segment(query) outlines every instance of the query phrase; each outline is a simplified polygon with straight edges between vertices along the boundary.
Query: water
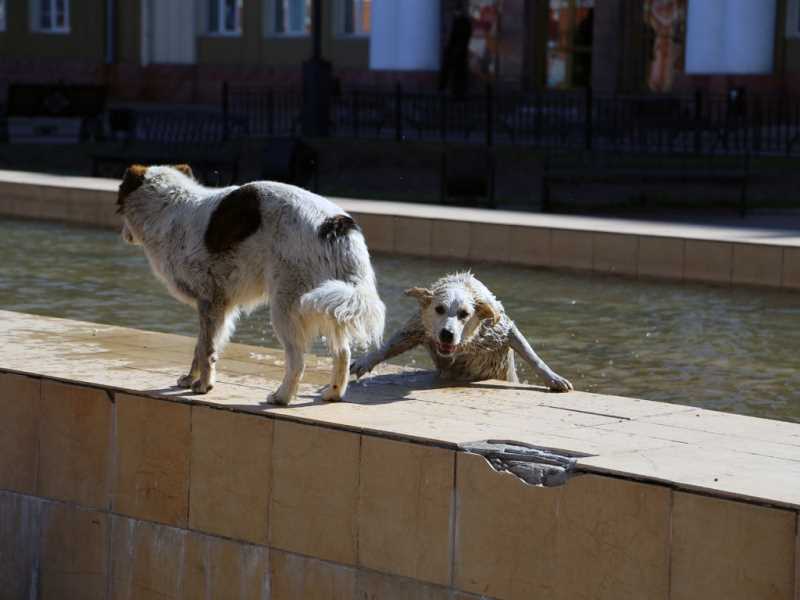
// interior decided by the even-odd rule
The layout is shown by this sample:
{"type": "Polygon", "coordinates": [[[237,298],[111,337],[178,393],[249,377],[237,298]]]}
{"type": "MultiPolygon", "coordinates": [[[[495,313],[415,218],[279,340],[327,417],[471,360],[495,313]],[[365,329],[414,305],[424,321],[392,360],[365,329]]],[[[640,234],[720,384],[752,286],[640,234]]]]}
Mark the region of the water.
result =
{"type": "MultiPolygon", "coordinates": [[[[380,255],[373,258],[381,294],[388,307],[387,333],[391,333],[415,310],[415,302],[401,294],[408,287],[428,284],[443,274],[471,266],[477,276],[493,290],[541,356],[556,371],[572,380],[577,389],[702,407],[738,413],[800,422],[800,294],[768,290],[638,281],[619,278],[443,260],[400,258],[380,255]]],[[[141,250],[124,244],[116,233],[35,222],[0,220],[0,308],[195,336],[196,320],[193,310],[172,300],[151,274],[141,250]]],[[[240,322],[234,341],[277,348],[264,308],[240,322]]],[[[398,364],[427,368],[431,365],[424,352],[419,351],[396,358],[398,364]]],[[[534,384],[538,378],[522,364],[519,377],[534,384]]],[[[313,351],[325,352],[320,343],[313,351]]]]}

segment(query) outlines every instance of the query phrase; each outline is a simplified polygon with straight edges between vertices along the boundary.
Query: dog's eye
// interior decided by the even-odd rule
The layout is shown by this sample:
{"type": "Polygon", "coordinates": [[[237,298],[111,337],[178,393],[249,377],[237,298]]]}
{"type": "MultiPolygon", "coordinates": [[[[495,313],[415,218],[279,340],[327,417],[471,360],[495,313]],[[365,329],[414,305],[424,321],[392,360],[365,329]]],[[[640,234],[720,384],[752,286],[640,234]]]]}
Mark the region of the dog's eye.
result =
{"type": "Polygon", "coordinates": [[[441,315],[445,313],[445,309],[442,305],[438,305],[435,309],[436,313],[441,315]]]}
{"type": "Polygon", "coordinates": [[[465,310],[460,310],[457,314],[457,315],[460,320],[464,320],[469,316],[469,312],[465,310]]]}

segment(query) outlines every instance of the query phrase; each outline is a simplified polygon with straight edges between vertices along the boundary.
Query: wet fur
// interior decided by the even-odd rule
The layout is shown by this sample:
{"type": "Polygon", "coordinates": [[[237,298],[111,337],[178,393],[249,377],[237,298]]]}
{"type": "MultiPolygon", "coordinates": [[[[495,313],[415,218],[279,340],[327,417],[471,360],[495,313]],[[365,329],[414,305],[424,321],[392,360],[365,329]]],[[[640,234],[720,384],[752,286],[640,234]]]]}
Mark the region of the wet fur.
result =
{"type": "Polygon", "coordinates": [[[573,389],[570,382],[553,371],[536,354],[505,312],[504,308],[487,287],[470,273],[457,273],[440,278],[429,288],[411,288],[405,292],[419,302],[419,311],[380,348],[361,357],[351,364],[351,373],[359,377],[372,370],[377,364],[420,345],[426,348],[441,378],[459,381],[476,381],[488,379],[498,379],[514,382],[518,381],[515,363],[515,353],[520,355],[554,391],[568,391],[573,389]],[[456,350],[450,354],[443,354],[441,336],[444,329],[452,336],[456,350]],[[437,306],[444,312],[437,312],[437,306]]]}
{"type": "Polygon", "coordinates": [[[133,166],[127,171],[118,196],[119,211],[123,217],[123,239],[142,246],[153,271],[175,298],[198,309],[200,332],[191,369],[177,384],[203,394],[213,389],[216,359],[233,331],[238,315],[270,300],[271,323],[286,352],[286,371],[280,387],[268,400],[286,405],[296,394],[304,369],[303,353],[316,335],[325,335],[334,359],[332,379],[323,398],[338,401],[346,392],[351,346],[380,343],[385,309],[378,295],[365,240],[351,217],[330,201],[297,187],[273,182],[256,182],[237,187],[207,188],[194,181],[188,168],[133,166]]]}

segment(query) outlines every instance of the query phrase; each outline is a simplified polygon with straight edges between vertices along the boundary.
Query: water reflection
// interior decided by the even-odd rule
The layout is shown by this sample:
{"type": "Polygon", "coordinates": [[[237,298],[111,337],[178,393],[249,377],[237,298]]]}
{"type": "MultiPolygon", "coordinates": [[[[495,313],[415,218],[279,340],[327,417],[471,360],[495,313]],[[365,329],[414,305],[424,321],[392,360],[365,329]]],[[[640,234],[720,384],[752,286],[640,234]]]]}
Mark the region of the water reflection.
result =
{"type": "MultiPolygon", "coordinates": [[[[643,398],[800,422],[800,295],[778,291],[634,281],[615,277],[569,274],[477,263],[472,269],[496,294],[545,360],[582,390],[643,398]]],[[[151,274],[140,250],[123,244],[115,233],[34,222],[0,220],[0,308],[195,336],[195,312],[171,299],[151,274]]],[[[471,266],[465,262],[374,256],[381,294],[388,307],[388,331],[397,327],[414,311],[415,303],[401,294],[405,288],[428,283],[447,272],[471,266]]],[[[274,347],[278,345],[268,324],[267,312],[262,308],[241,321],[234,341],[274,347]]],[[[423,351],[401,356],[398,363],[424,367],[430,364],[423,351]]],[[[520,379],[536,382],[535,375],[522,366],[520,379]]],[[[314,352],[325,351],[319,343],[314,352]]]]}

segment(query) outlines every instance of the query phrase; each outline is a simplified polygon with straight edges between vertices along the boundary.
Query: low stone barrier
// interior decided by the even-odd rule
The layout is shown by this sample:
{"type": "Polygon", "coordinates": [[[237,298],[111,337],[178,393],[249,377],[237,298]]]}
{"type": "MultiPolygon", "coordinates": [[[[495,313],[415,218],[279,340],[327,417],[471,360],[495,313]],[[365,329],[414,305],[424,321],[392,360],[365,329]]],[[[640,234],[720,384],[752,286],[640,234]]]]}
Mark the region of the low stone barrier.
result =
{"type": "Polygon", "coordinates": [[[464,387],[441,387],[425,374],[388,369],[350,388],[347,403],[322,403],[316,391],[328,377],[329,362],[312,356],[298,400],[288,408],[271,407],[262,402],[281,377],[281,352],[232,344],[221,361],[217,387],[207,396],[195,396],[171,387],[189,360],[193,340],[178,336],[0,311],[0,338],[11,351],[0,357],[0,586],[2,598],[82,598],[425,599],[429,600],[530,599],[793,600],[798,590],[798,509],[800,505],[800,425],[712,412],[690,407],[583,393],[552,394],[535,387],[488,381],[464,387]],[[548,449],[543,455],[570,471],[565,483],[545,487],[527,484],[489,446],[488,458],[465,450],[487,451],[481,440],[508,440],[515,460],[531,445],[548,449]]]}
{"type": "MultiPolygon", "coordinates": [[[[335,198],[336,202],[353,214],[365,232],[371,250],[401,255],[482,261],[559,269],[571,269],[636,277],[708,282],[718,284],[754,285],[800,290],[800,234],[796,231],[784,231],[644,222],[584,217],[487,210],[335,198]]],[[[119,228],[119,219],[115,213],[118,182],[113,180],[49,175],[0,170],[0,216],[56,220],[90,226],[119,228]]]]}

